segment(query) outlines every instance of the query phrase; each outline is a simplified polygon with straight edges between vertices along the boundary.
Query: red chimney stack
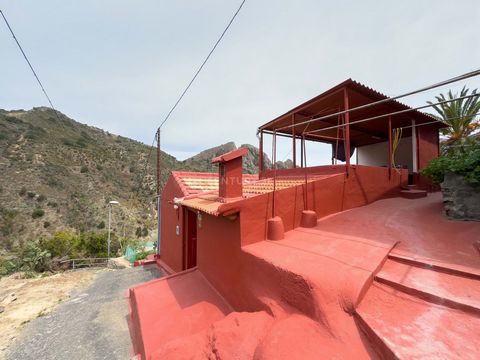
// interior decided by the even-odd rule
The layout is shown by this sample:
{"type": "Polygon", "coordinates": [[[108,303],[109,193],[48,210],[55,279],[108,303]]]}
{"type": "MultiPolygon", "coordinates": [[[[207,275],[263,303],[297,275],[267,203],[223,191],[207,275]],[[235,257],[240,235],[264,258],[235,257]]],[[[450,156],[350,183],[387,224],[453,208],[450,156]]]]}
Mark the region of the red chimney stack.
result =
{"type": "Polygon", "coordinates": [[[218,163],[219,167],[219,200],[222,202],[226,202],[230,199],[239,198],[243,196],[243,177],[242,160],[243,156],[247,154],[247,148],[239,148],[239,149],[229,152],[212,159],[212,163],[218,163]]]}

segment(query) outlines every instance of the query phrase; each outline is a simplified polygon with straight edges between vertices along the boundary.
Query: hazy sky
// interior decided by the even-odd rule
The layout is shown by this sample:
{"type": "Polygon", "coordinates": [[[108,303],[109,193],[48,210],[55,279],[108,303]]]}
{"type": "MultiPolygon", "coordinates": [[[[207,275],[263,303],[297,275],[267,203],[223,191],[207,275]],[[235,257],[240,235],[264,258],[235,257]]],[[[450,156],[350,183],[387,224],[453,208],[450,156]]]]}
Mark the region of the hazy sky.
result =
{"type": "MultiPolygon", "coordinates": [[[[208,147],[229,141],[257,144],[255,133],[258,126],[350,77],[389,95],[394,95],[480,68],[480,47],[478,43],[480,16],[479,0],[445,1],[319,1],[247,0],[236,20],[184,100],[167,123],[162,134],[162,149],[182,159],[208,147]]],[[[216,40],[239,4],[239,0],[142,1],[0,0],[0,4],[58,110],[78,121],[151,144],[156,129],[216,40]]],[[[3,22],[0,22],[0,108],[14,109],[48,105],[3,22]]],[[[433,97],[440,90],[402,100],[409,105],[418,105],[433,97]]],[[[480,87],[480,78],[467,81],[469,88],[480,87]]],[[[288,148],[282,147],[277,159],[288,156],[288,148]]],[[[464,83],[452,86],[457,91],[464,83]]]]}

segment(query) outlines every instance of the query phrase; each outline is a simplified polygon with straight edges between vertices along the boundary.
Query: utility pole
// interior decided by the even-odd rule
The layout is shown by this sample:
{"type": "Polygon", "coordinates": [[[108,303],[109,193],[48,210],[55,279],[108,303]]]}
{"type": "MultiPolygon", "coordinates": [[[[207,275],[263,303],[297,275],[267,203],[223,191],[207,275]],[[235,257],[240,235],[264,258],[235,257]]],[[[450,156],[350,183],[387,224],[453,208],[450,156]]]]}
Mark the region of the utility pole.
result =
{"type": "Polygon", "coordinates": [[[117,201],[112,200],[111,202],[110,200],[108,206],[109,204],[108,223],[108,230],[107,249],[107,267],[109,264],[110,258],[110,254],[111,234],[111,213],[112,205],[116,205],[120,203],[117,201]]]}
{"type": "Polygon", "coordinates": [[[160,139],[160,126],[157,131],[157,162],[156,167],[157,183],[156,185],[157,191],[157,245],[156,252],[158,257],[160,254],[161,232],[161,193],[160,195],[161,189],[161,162],[160,139]]]}

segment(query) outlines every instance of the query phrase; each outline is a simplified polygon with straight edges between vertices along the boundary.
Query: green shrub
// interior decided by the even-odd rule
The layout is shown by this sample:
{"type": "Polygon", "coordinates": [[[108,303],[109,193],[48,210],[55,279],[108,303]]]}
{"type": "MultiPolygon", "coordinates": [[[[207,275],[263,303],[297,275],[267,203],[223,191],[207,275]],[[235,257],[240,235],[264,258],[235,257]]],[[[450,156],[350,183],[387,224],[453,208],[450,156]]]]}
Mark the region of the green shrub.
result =
{"type": "MultiPolygon", "coordinates": [[[[81,235],[83,248],[86,256],[93,257],[107,257],[108,249],[108,234],[106,231],[98,233],[92,232],[86,232],[81,235]]],[[[113,258],[117,253],[120,248],[120,244],[117,237],[115,233],[111,233],[110,253],[113,258]]]]}
{"type": "Polygon", "coordinates": [[[64,145],[72,147],[74,146],[74,142],[71,140],[66,138],[65,137],[62,141],[64,145]]]}
{"type": "Polygon", "coordinates": [[[61,231],[56,233],[55,233],[53,237],[49,239],[44,239],[41,243],[43,248],[47,250],[54,257],[69,257],[73,258],[78,256],[82,246],[80,236],[76,235],[76,234],[69,231],[61,231]]]}
{"type": "Polygon", "coordinates": [[[86,140],[83,138],[79,138],[78,140],[77,138],[76,144],[78,147],[85,148],[87,145],[87,140],[86,140]]]}
{"type": "Polygon", "coordinates": [[[55,202],[53,202],[49,201],[47,204],[47,206],[54,207],[54,208],[58,206],[59,205],[55,202]]]}
{"type": "Polygon", "coordinates": [[[19,263],[18,270],[25,271],[31,271],[42,272],[47,270],[49,263],[51,259],[51,254],[46,250],[42,249],[38,241],[29,241],[21,250],[19,256],[19,263]]]}
{"type": "Polygon", "coordinates": [[[24,196],[26,193],[26,188],[24,187],[22,187],[18,194],[21,196],[24,196]]]}
{"type": "Polygon", "coordinates": [[[45,213],[44,209],[38,208],[36,209],[32,212],[32,218],[35,219],[42,217],[45,213]]]}
{"type": "Polygon", "coordinates": [[[50,227],[51,223],[47,221],[45,221],[43,225],[44,228],[46,228],[50,227]]]}
{"type": "Polygon", "coordinates": [[[449,172],[460,175],[465,183],[475,186],[480,186],[480,141],[478,141],[467,147],[462,147],[455,151],[450,152],[444,155],[430,161],[428,165],[420,171],[420,174],[429,178],[435,183],[439,183],[443,182],[445,174],[449,172]]]}
{"type": "Polygon", "coordinates": [[[142,251],[141,251],[136,254],[136,260],[141,260],[145,259],[148,255],[156,253],[152,250],[144,251],[146,250],[142,251]]]}
{"type": "Polygon", "coordinates": [[[0,232],[3,236],[7,236],[11,234],[12,234],[13,230],[14,223],[14,219],[18,212],[16,210],[4,208],[5,207],[0,206],[0,219],[2,220],[0,228],[0,232]]]}
{"type": "Polygon", "coordinates": [[[34,192],[29,191],[28,190],[27,195],[29,198],[34,198],[36,194],[34,192]]]}
{"type": "Polygon", "coordinates": [[[33,277],[36,275],[32,272],[42,272],[48,270],[51,259],[50,253],[41,247],[39,241],[30,241],[16,250],[15,257],[8,259],[0,259],[0,275],[6,275],[18,271],[24,271],[26,277],[33,277]]]}
{"type": "Polygon", "coordinates": [[[97,226],[98,229],[104,229],[105,227],[105,221],[101,221],[97,226]]]}
{"type": "Polygon", "coordinates": [[[42,194],[38,196],[37,201],[40,202],[44,202],[42,201],[46,200],[46,196],[42,194]]]}
{"type": "Polygon", "coordinates": [[[86,165],[82,165],[80,169],[80,173],[87,173],[89,171],[87,166],[86,165]]]}

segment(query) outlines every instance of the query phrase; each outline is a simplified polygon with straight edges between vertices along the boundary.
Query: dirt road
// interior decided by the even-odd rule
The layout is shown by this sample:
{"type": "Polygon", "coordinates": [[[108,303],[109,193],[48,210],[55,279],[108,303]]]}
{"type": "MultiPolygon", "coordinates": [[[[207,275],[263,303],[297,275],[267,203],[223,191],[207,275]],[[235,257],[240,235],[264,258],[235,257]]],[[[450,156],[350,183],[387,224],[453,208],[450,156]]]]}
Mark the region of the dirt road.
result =
{"type": "Polygon", "coordinates": [[[131,350],[131,344],[127,322],[128,308],[126,296],[128,288],[140,283],[164,276],[154,264],[149,266],[118,270],[103,270],[98,272],[90,286],[74,294],[72,298],[60,305],[48,315],[42,316],[30,322],[20,336],[6,351],[6,360],[57,359],[81,360],[88,359],[130,359],[132,355],[131,350]]]}

